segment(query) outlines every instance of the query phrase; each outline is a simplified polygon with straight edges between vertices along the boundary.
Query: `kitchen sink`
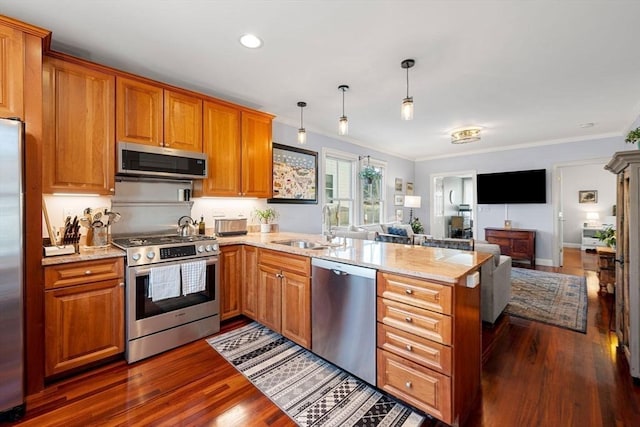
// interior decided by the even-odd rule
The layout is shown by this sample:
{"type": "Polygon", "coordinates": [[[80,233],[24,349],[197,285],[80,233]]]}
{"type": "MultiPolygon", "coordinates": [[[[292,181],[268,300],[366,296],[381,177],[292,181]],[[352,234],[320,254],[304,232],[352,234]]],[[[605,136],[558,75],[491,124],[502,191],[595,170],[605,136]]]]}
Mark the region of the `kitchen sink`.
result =
{"type": "Polygon", "coordinates": [[[324,249],[328,246],[317,242],[305,240],[301,240],[296,239],[294,240],[273,241],[272,243],[284,245],[294,247],[305,249],[324,249]]]}

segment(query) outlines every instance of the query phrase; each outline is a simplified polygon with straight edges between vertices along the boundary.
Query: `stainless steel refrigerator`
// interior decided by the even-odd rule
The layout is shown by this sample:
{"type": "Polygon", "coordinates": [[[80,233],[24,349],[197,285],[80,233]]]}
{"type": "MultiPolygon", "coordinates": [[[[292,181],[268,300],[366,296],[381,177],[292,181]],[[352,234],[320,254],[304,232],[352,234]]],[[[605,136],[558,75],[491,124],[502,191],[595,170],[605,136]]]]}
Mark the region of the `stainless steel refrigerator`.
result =
{"type": "Polygon", "coordinates": [[[24,126],[22,122],[8,119],[0,119],[0,419],[17,419],[24,413],[24,327],[23,323],[24,229],[23,155],[24,149],[24,126]]]}

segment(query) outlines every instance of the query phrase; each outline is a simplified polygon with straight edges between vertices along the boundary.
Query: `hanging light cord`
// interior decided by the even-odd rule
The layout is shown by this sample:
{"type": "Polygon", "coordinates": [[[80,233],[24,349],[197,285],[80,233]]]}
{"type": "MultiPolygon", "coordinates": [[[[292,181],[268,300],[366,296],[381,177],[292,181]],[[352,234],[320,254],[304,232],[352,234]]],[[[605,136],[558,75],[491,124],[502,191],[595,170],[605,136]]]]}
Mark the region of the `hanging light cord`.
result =
{"type": "Polygon", "coordinates": [[[344,112],[345,110],[345,90],[346,89],[342,88],[342,94],[343,92],[342,101],[342,115],[344,118],[345,114],[344,112]]]}
{"type": "Polygon", "coordinates": [[[406,83],[407,89],[407,96],[405,97],[409,98],[409,77],[408,75],[409,71],[409,67],[407,67],[406,70],[406,77],[407,85],[406,83]]]}
{"type": "Polygon", "coordinates": [[[303,108],[302,106],[300,107],[301,111],[301,123],[300,128],[303,128],[303,108]]]}

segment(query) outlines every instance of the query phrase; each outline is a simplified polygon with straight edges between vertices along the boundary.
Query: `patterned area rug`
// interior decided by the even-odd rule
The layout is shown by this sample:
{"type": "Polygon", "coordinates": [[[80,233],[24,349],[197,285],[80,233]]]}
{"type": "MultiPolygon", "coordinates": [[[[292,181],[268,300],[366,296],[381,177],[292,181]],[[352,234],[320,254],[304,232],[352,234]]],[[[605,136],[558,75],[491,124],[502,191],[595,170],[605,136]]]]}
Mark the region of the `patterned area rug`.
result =
{"type": "Polygon", "coordinates": [[[504,311],[511,315],[545,323],[581,332],[586,334],[587,306],[587,293],[585,277],[539,271],[513,267],[512,272],[512,298],[504,311]]]}
{"type": "Polygon", "coordinates": [[[287,414],[300,426],[420,426],[424,418],[403,405],[376,390],[361,380],[343,371],[280,335],[255,322],[246,326],[209,339],[207,342],[287,414]]]}

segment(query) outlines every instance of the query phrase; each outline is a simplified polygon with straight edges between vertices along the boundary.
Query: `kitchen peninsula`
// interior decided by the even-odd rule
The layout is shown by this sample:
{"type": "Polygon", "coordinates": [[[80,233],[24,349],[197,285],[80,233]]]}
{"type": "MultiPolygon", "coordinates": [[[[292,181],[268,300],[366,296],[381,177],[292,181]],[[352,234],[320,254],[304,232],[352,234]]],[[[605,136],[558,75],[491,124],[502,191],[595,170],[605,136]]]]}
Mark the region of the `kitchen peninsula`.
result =
{"type": "MultiPolygon", "coordinates": [[[[404,401],[452,425],[462,422],[480,390],[481,360],[481,336],[479,268],[492,257],[483,253],[342,238],[324,241],[324,236],[282,232],[278,233],[251,233],[246,235],[217,238],[221,248],[220,279],[221,319],[243,314],[266,325],[305,347],[310,349],[311,323],[311,258],[318,258],[377,270],[377,386],[404,401]],[[307,249],[280,243],[293,240],[314,243],[315,249],[307,249]]],[[[72,262],[88,262],[125,256],[121,250],[84,251],[76,255],[43,259],[47,269],[72,262]]]]}

